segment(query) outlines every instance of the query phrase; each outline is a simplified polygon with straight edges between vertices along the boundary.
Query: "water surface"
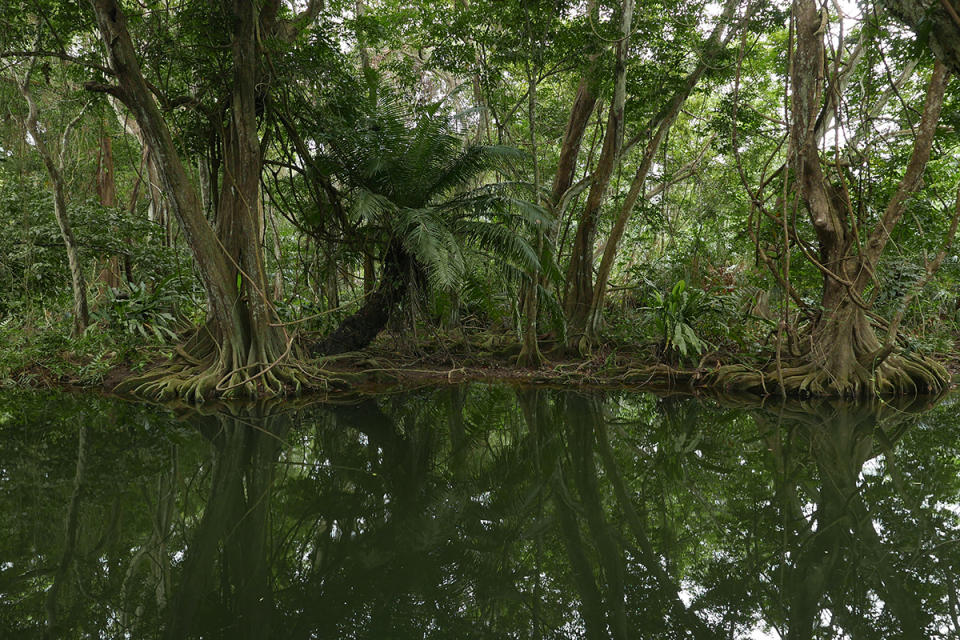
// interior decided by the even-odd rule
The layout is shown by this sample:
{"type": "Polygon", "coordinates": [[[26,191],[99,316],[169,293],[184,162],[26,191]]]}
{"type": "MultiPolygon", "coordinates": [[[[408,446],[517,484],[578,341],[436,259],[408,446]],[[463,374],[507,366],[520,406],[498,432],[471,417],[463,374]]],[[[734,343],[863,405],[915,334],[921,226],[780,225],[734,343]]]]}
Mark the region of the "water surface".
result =
{"type": "Polygon", "coordinates": [[[413,392],[338,404],[225,406],[181,413],[100,398],[50,393],[0,393],[0,638],[935,638],[957,638],[960,619],[960,419],[957,398],[859,405],[836,401],[794,403],[664,398],[634,393],[583,393],[475,385],[413,392]]]}

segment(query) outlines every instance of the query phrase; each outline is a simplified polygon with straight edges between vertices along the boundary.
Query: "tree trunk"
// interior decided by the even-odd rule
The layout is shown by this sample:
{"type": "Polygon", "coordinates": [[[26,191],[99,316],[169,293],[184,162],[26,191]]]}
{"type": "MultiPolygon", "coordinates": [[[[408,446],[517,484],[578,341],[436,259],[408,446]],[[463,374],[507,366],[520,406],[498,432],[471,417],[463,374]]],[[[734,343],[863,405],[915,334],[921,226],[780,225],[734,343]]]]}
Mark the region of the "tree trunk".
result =
{"type": "Polygon", "coordinates": [[[643,190],[647,176],[662,142],[672,126],[686,100],[732,36],[735,30],[729,25],[740,0],[727,0],[722,13],[704,48],[704,52],[697,66],[687,77],[683,85],[670,97],[646,128],[654,134],[648,143],[640,165],[631,184],[627,197],[621,207],[615,223],[605,244],[593,292],[586,329],[588,339],[595,340],[602,323],[602,312],[608,282],[619,245],[635,206],[643,190]]]}
{"type": "MultiPolygon", "coordinates": [[[[103,134],[100,138],[100,149],[97,176],[97,188],[100,204],[106,208],[113,208],[117,206],[116,189],[111,137],[103,134]]],[[[117,288],[121,285],[119,256],[113,255],[103,259],[103,266],[98,268],[97,278],[102,287],[109,288],[117,288]]]]}
{"type": "Polygon", "coordinates": [[[816,234],[818,256],[806,255],[822,273],[821,313],[808,329],[799,357],[787,367],[760,375],[732,367],[716,373],[727,387],[763,387],[771,383],[782,387],[788,393],[809,395],[860,396],[938,392],[949,384],[949,375],[942,365],[916,353],[894,353],[895,335],[891,334],[882,346],[867,315],[868,303],[862,297],[873,278],[885,247],[908,202],[918,188],[930,154],[948,78],[946,67],[937,61],[931,74],[911,156],[902,179],[875,226],[863,240],[847,214],[854,209],[845,190],[834,186],[824,172],[820,160],[816,119],[823,91],[825,23],[815,0],[795,0],[793,5],[796,27],[796,46],[792,68],[792,121],[789,165],[799,197],[806,209],[816,234]]]}
{"type": "Polygon", "coordinates": [[[366,297],[364,303],[359,310],[343,321],[338,328],[315,347],[314,352],[318,355],[332,355],[360,350],[369,345],[386,326],[397,306],[403,301],[408,289],[408,276],[411,266],[411,258],[399,243],[391,243],[382,261],[382,272],[376,289],[366,297]]]}
{"type": "Polygon", "coordinates": [[[925,38],[935,56],[955,73],[960,73],[960,25],[957,20],[957,11],[948,0],[939,3],[921,0],[883,0],[880,4],[889,10],[891,14],[917,31],[918,35],[925,38]]]}
{"type": "Polygon", "coordinates": [[[234,0],[234,29],[232,45],[234,78],[228,119],[223,131],[224,177],[216,231],[208,224],[200,196],[188,176],[165,121],[143,77],[122,10],[116,0],[90,0],[118,85],[87,85],[90,89],[108,92],[118,98],[132,112],[156,165],[163,191],[184,232],[207,295],[208,324],[188,346],[187,362],[194,366],[185,377],[164,372],[150,376],[134,390],[158,396],[180,395],[199,400],[208,394],[283,394],[286,382],[299,386],[300,380],[292,370],[274,365],[289,356],[289,342],[286,346],[269,307],[257,204],[262,158],[256,120],[257,65],[258,61],[256,26],[258,11],[255,3],[234,0]]]}
{"type": "Polygon", "coordinates": [[[75,337],[83,333],[89,323],[89,315],[86,294],[86,285],[79,257],[79,252],[69,219],[65,194],[66,186],[63,178],[64,152],[70,130],[80,117],[79,115],[66,127],[61,143],[59,160],[55,159],[38,124],[38,110],[29,88],[30,72],[18,86],[27,103],[29,113],[24,121],[25,128],[33,140],[40,154],[54,191],[54,212],[65,248],[67,256],[73,294],[73,323],[72,332],[75,337]]]}
{"type": "Polygon", "coordinates": [[[376,284],[375,266],[373,257],[367,253],[364,253],[363,260],[363,291],[365,296],[368,295],[374,291],[376,284]]]}
{"type": "MultiPolygon", "coordinates": [[[[539,368],[543,363],[543,358],[539,347],[537,327],[539,300],[539,285],[542,274],[538,271],[530,274],[530,279],[524,288],[522,342],[521,352],[518,356],[517,364],[522,367],[539,368]]],[[[540,205],[540,167],[537,157],[536,126],[537,82],[536,73],[528,65],[528,125],[534,176],[533,183],[536,203],[540,205]]],[[[543,230],[538,226],[536,233],[536,240],[538,256],[542,254],[544,239],[543,230]]]]}
{"type": "Polygon", "coordinates": [[[628,45],[634,8],[634,0],[623,0],[619,39],[616,46],[615,83],[613,101],[610,108],[604,142],[597,168],[594,173],[586,205],[578,223],[565,283],[564,308],[568,324],[568,348],[582,350],[586,346],[581,344],[593,296],[593,258],[596,230],[599,214],[622,142],[628,45]]]}
{"type": "Polygon", "coordinates": [[[579,83],[576,96],[572,105],[560,151],[557,168],[551,192],[551,205],[553,209],[555,218],[558,218],[559,208],[563,196],[571,186],[576,172],[577,161],[584,133],[595,106],[597,98],[592,87],[595,64],[591,63],[589,70],[584,74],[579,83]]]}
{"type": "Polygon", "coordinates": [[[880,220],[863,247],[847,215],[848,203],[841,191],[831,186],[821,167],[814,119],[819,108],[823,86],[824,53],[822,16],[814,0],[796,0],[794,5],[797,41],[792,78],[793,92],[792,165],[802,200],[806,204],[817,237],[823,282],[821,315],[813,327],[807,347],[808,365],[784,375],[783,385],[791,390],[794,381],[804,393],[850,395],[874,394],[880,391],[911,392],[933,390],[941,384],[942,371],[935,367],[925,374],[916,357],[888,359],[866,314],[861,296],[869,283],[894,226],[904,211],[907,199],[918,187],[929,156],[946,86],[947,72],[943,64],[936,63],[931,77],[912,155],[903,179],[880,220]]]}

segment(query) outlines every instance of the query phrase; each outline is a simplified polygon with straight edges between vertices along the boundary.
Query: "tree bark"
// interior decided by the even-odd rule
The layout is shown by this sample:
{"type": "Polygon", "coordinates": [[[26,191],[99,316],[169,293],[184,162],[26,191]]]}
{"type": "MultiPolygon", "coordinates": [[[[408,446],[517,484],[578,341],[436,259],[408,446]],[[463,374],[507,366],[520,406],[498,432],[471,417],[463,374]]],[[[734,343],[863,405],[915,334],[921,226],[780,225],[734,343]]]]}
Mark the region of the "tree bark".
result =
{"type": "Polygon", "coordinates": [[[38,124],[38,109],[29,87],[30,75],[29,70],[23,81],[18,83],[19,89],[27,104],[28,113],[24,121],[24,126],[40,154],[53,188],[54,196],[54,212],[65,248],[68,260],[73,296],[73,313],[72,332],[75,337],[83,333],[89,323],[89,314],[86,293],[86,284],[79,257],[79,251],[70,223],[66,200],[66,187],[63,175],[65,148],[70,131],[80,116],[78,115],[65,129],[61,143],[59,158],[55,158],[38,124]]]}
{"type": "Polygon", "coordinates": [[[568,348],[580,350],[593,296],[593,256],[596,231],[600,208],[604,201],[606,192],[621,146],[623,134],[627,56],[634,8],[634,0],[623,0],[620,27],[620,38],[617,43],[614,84],[614,94],[608,117],[606,133],[597,168],[594,172],[587,202],[578,223],[565,283],[564,309],[568,324],[568,348]]]}
{"type": "Polygon", "coordinates": [[[551,192],[551,200],[550,204],[556,217],[563,196],[571,186],[576,172],[577,161],[583,137],[596,104],[597,97],[592,87],[595,62],[591,61],[589,69],[580,80],[565,130],[551,192]]]}
{"type": "Polygon", "coordinates": [[[950,0],[882,0],[881,5],[887,8],[894,17],[926,36],[929,46],[936,57],[955,73],[960,73],[960,16],[950,0]]]}
{"type": "MultiPolygon", "coordinates": [[[[539,300],[539,287],[541,275],[539,271],[530,274],[530,278],[523,288],[523,309],[524,319],[522,331],[522,348],[517,360],[518,366],[536,368],[542,366],[543,358],[539,347],[537,327],[539,300]]],[[[536,124],[537,80],[535,71],[528,66],[528,131],[530,139],[531,155],[533,159],[533,183],[536,202],[539,206],[541,200],[540,187],[540,167],[537,157],[536,124]]],[[[544,240],[543,230],[538,227],[536,231],[536,240],[538,255],[542,255],[544,240]]]]}

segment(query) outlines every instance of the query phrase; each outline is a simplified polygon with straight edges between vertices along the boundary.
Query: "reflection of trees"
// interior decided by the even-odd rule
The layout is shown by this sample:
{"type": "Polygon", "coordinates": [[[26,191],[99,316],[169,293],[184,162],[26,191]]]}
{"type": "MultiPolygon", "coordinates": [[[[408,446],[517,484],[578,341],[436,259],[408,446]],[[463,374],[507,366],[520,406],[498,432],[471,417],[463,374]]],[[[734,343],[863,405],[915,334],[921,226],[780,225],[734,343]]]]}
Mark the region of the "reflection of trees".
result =
{"type": "MultiPolygon", "coordinates": [[[[929,408],[929,400],[903,402],[896,406],[883,402],[854,404],[836,399],[813,402],[782,404],[774,410],[752,411],[760,432],[768,444],[778,482],[778,497],[784,525],[784,541],[780,587],[781,610],[777,615],[789,639],[819,638],[826,630],[855,637],[917,637],[918,630],[929,629],[931,615],[924,601],[922,585],[898,565],[904,550],[885,540],[878,528],[877,516],[864,495],[863,466],[883,452],[885,469],[897,476],[893,448],[919,411],[929,408]]],[[[920,506],[903,504],[907,509],[920,506]]]]}
{"type": "Polygon", "coordinates": [[[64,638],[105,635],[107,629],[115,629],[118,636],[135,624],[125,612],[122,593],[133,555],[139,554],[147,537],[148,508],[140,502],[139,484],[165,464],[168,446],[160,435],[171,422],[168,417],[145,408],[67,394],[0,394],[0,547],[0,638],[39,637],[64,638]]]}
{"type": "Polygon", "coordinates": [[[561,432],[565,436],[551,490],[560,535],[569,558],[570,570],[579,595],[586,636],[593,638],[634,638],[640,628],[649,637],[663,633],[691,634],[698,638],[713,638],[715,634],[681,601],[678,581],[665,567],[665,560],[654,548],[646,521],[649,505],[635,503],[634,492],[628,489],[612,450],[601,397],[578,394],[555,394],[553,411],[547,409],[548,397],[545,393],[529,391],[521,395],[521,404],[526,407],[525,413],[533,431],[550,433],[561,432]]]}
{"type": "Polygon", "coordinates": [[[142,630],[155,628],[158,615],[166,609],[172,584],[172,574],[169,560],[171,539],[174,525],[178,512],[178,499],[184,488],[180,472],[179,445],[171,444],[164,448],[163,466],[154,473],[137,479],[143,502],[143,510],[148,519],[148,537],[135,551],[126,566],[120,593],[119,614],[119,623],[122,628],[142,630]]]}
{"type": "Polygon", "coordinates": [[[485,637],[501,617],[515,615],[522,604],[511,559],[525,514],[517,517],[518,503],[526,505],[528,469],[509,444],[521,439],[516,420],[502,407],[503,394],[457,392],[432,393],[411,403],[410,398],[371,400],[331,409],[335,423],[314,437],[323,444],[322,458],[328,463],[309,478],[317,493],[312,512],[326,524],[306,547],[317,549],[298,597],[305,613],[296,621],[296,637],[485,637]]]}
{"type": "Polygon", "coordinates": [[[762,621],[795,639],[924,637],[959,626],[955,579],[960,564],[958,519],[937,504],[957,501],[960,485],[960,426],[948,408],[917,418],[920,405],[780,404],[718,407],[698,400],[474,386],[302,408],[219,407],[206,415],[185,415],[180,425],[143,409],[113,404],[92,405],[85,426],[46,416],[50,429],[12,428],[0,395],[0,509],[17,515],[29,504],[30,516],[0,519],[0,560],[13,559],[0,568],[0,637],[38,636],[48,620],[52,634],[154,637],[162,627],[167,637],[544,638],[747,638],[762,621]]]}
{"type": "Polygon", "coordinates": [[[202,635],[210,637],[267,638],[273,621],[273,596],[270,577],[269,518],[276,465],[290,422],[283,413],[273,415],[264,407],[245,407],[243,411],[227,406],[204,418],[199,429],[211,444],[211,478],[201,519],[189,538],[176,590],[167,609],[167,638],[180,638],[202,635]]]}
{"type": "Polygon", "coordinates": [[[58,626],[58,618],[59,596],[70,571],[73,566],[77,548],[81,495],[87,456],[86,449],[86,425],[79,425],[75,473],[72,492],[66,511],[63,550],[50,587],[44,600],[47,622],[46,637],[54,637],[63,631],[58,626]]]}

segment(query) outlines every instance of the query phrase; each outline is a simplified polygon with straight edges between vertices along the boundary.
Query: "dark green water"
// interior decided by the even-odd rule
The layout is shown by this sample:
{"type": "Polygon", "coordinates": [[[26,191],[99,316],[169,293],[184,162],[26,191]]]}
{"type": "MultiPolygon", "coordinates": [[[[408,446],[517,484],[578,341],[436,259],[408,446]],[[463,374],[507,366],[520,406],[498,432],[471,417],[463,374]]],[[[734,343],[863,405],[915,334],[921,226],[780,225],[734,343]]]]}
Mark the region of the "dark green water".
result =
{"type": "Polygon", "coordinates": [[[589,394],[476,385],[381,397],[356,404],[229,408],[179,415],[143,406],[74,395],[0,393],[0,638],[855,638],[957,638],[960,625],[960,397],[910,403],[859,405],[832,402],[754,405],[623,393],[589,394]]]}

